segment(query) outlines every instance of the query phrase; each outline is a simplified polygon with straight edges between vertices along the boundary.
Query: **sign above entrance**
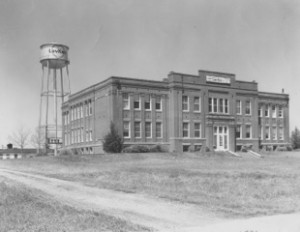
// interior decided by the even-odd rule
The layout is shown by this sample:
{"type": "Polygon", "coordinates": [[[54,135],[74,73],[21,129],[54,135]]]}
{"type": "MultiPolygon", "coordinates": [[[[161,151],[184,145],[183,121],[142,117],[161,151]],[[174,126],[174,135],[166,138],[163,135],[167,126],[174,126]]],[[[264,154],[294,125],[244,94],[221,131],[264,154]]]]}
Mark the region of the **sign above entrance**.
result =
{"type": "Polygon", "coordinates": [[[206,80],[207,82],[211,82],[223,84],[230,84],[230,78],[223,77],[211,76],[206,76],[206,80]]]}

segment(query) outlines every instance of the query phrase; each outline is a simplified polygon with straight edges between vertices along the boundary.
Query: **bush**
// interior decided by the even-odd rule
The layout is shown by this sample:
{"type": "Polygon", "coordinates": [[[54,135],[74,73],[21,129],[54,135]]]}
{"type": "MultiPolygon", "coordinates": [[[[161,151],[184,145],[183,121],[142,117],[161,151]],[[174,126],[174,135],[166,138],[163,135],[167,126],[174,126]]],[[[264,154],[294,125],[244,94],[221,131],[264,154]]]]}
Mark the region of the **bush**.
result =
{"type": "Polygon", "coordinates": [[[110,153],[119,153],[122,151],[123,145],[123,140],[119,134],[118,133],[113,123],[111,121],[110,128],[110,132],[104,137],[103,148],[104,151],[110,153]]]}
{"type": "Polygon", "coordinates": [[[156,152],[161,152],[163,151],[160,145],[153,145],[149,146],[145,145],[132,145],[130,146],[129,146],[123,149],[123,152],[126,153],[139,153],[156,152]]]}
{"type": "Polygon", "coordinates": [[[149,152],[162,152],[163,151],[160,145],[153,145],[149,147],[149,152]]]}
{"type": "Polygon", "coordinates": [[[149,152],[149,148],[147,146],[139,145],[133,145],[128,147],[127,146],[124,150],[123,148],[123,152],[128,153],[144,153],[149,152]]]}

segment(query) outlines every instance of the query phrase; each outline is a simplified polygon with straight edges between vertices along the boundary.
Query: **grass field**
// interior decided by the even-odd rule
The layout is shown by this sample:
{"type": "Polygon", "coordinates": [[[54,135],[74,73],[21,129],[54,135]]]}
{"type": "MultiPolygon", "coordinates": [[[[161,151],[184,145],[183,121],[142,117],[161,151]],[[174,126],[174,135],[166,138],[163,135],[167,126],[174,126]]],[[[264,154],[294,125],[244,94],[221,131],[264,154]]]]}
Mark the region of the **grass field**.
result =
{"type": "Polygon", "coordinates": [[[261,159],[249,158],[238,158],[220,155],[170,154],[122,154],[83,156],[39,157],[31,159],[17,160],[6,160],[0,162],[0,167],[9,167],[13,169],[32,172],[63,179],[81,182],[86,185],[126,192],[147,194],[173,201],[195,204],[208,211],[216,213],[224,217],[245,217],[295,212],[300,210],[300,153],[292,152],[284,153],[269,153],[261,159]]]}
{"type": "Polygon", "coordinates": [[[39,231],[44,232],[48,231],[65,232],[83,231],[85,232],[108,231],[122,232],[123,231],[149,231],[144,228],[134,225],[129,224],[126,222],[97,212],[79,210],[63,205],[58,202],[45,197],[45,195],[38,191],[34,191],[26,188],[20,184],[12,183],[8,180],[0,177],[0,231],[27,232],[39,231]]]}

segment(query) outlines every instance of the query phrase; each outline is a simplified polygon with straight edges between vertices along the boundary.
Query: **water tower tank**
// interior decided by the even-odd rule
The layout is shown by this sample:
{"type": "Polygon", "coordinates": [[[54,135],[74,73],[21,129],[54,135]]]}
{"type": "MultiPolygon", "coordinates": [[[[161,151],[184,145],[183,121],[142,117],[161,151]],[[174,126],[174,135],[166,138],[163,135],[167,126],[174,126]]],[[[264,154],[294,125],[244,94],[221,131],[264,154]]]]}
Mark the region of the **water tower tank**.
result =
{"type": "Polygon", "coordinates": [[[43,66],[48,66],[49,63],[49,68],[54,69],[59,69],[64,67],[69,64],[68,56],[68,52],[69,48],[68,46],[61,44],[51,43],[47,43],[40,46],[41,52],[41,54],[40,61],[43,66]]]}

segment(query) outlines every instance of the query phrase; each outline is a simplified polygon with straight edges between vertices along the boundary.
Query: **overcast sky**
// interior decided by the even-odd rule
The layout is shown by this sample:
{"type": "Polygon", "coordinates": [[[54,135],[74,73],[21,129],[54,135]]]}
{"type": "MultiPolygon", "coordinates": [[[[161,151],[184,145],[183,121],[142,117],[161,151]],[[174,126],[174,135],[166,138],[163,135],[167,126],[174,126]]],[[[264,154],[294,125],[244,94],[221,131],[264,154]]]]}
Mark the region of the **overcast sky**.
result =
{"type": "Polygon", "coordinates": [[[254,80],[258,82],[260,91],[280,93],[283,87],[290,96],[290,117],[291,129],[300,125],[300,105],[299,101],[300,77],[300,1],[294,0],[142,0],[50,0],[0,0],[0,107],[0,145],[7,145],[7,136],[22,126],[32,130],[38,125],[41,77],[42,73],[39,61],[41,43],[58,42],[69,46],[71,88],[73,93],[83,88],[101,81],[112,75],[159,80],[165,78],[170,71],[182,72],[197,75],[198,69],[235,73],[238,80],[250,81],[254,80]]]}

